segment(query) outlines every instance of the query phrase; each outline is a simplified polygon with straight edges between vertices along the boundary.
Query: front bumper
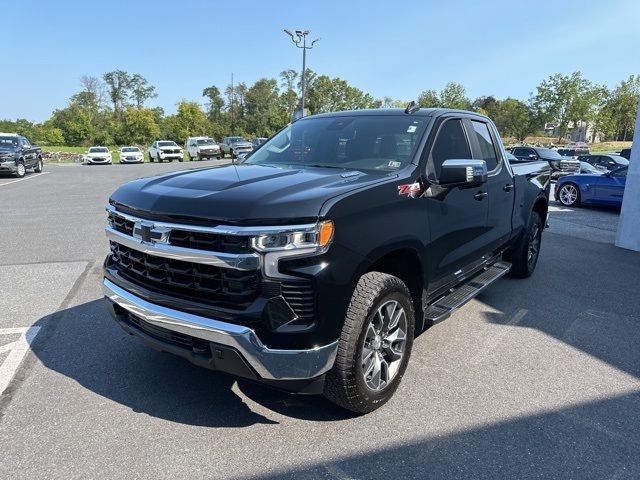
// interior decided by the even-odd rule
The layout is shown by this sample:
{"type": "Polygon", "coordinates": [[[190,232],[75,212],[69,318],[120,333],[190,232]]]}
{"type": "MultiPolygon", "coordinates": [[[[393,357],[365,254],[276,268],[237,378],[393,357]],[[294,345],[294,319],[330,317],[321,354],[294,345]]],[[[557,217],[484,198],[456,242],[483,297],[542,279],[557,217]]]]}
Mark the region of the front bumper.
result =
{"type": "Polygon", "coordinates": [[[113,316],[128,332],[141,337],[156,348],[180,355],[199,365],[276,386],[281,382],[284,388],[290,390],[285,384],[296,385],[293,389],[307,393],[319,393],[308,385],[314,385],[317,391],[320,378],[333,366],[337,350],[337,341],[310,349],[271,349],[266,347],[251,328],[176,310],[151,303],[127,291],[106,278],[103,282],[103,290],[113,316]],[[156,335],[148,334],[154,330],[170,337],[174,333],[182,342],[181,346],[163,340],[156,335]],[[198,341],[189,349],[184,343],[184,338],[198,341]],[[132,317],[134,322],[127,321],[132,317]]]}
{"type": "Polygon", "coordinates": [[[85,160],[87,164],[110,164],[112,163],[112,159],[106,158],[91,158],[87,157],[85,160]]]}
{"type": "Polygon", "coordinates": [[[0,160],[0,172],[6,172],[15,173],[17,170],[17,165],[15,161],[13,160],[0,160]]]}
{"type": "Polygon", "coordinates": [[[183,158],[183,154],[179,153],[171,153],[159,152],[159,157],[162,159],[181,159],[183,158]]]}

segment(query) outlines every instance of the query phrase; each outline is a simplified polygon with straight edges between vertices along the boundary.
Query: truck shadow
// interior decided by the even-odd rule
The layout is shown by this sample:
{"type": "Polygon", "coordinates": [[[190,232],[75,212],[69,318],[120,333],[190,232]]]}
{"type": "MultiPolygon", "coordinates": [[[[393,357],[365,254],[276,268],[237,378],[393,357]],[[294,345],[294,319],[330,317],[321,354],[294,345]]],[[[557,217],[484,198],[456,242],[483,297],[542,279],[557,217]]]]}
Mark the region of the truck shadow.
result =
{"type": "Polygon", "coordinates": [[[640,464],[637,460],[637,452],[640,445],[637,439],[640,418],[636,413],[640,405],[640,393],[633,393],[547,412],[489,424],[428,438],[421,438],[324,462],[307,464],[251,477],[259,480],[328,478],[345,479],[511,479],[640,479],[640,464]]]}
{"type": "Polygon", "coordinates": [[[36,324],[44,327],[32,345],[33,352],[46,367],[73,379],[84,387],[104,397],[129,407],[133,411],[179,423],[209,427],[243,427],[255,424],[277,424],[262,414],[271,411],[306,420],[321,421],[341,420],[353,416],[318,396],[310,397],[295,396],[235,379],[227,375],[195,366],[183,359],[153,350],[123,331],[109,317],[102,300],[96,300],[63,310],[39,320],[36,324]],[[258,405],[247,405],[238,391],[258,405]]]}

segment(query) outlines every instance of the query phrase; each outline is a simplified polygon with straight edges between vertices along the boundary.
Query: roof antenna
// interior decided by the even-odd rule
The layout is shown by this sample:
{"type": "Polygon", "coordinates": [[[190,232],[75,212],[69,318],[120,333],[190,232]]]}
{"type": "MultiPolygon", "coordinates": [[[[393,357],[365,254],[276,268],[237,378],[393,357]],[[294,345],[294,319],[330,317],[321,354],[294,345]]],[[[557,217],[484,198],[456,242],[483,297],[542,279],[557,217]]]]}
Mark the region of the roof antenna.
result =
{"type": "Polygon", "coordinates": [[[415,101],[411,101],[407,106],[405,110],[405,113],[408,114],[412,114],[420,110],[420,108],[415,101]]]}

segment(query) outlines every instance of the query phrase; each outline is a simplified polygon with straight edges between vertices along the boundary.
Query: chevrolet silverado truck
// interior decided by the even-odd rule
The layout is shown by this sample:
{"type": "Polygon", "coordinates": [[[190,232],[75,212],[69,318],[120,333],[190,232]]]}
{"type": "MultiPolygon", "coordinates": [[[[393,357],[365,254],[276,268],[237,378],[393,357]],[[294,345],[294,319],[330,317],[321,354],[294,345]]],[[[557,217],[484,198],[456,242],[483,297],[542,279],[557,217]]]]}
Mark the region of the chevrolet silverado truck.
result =
{"type": "Polygon", "coordinates": [[[27,138],[18,134],[0,133],[0,173],[11,173],[20,178],[24,177],[28,168],[32,168],[35,173],[40,173],[43,169],[42,151],[39,147],[31,144],[27,138]]]}
{"type": "Polygon", "coordinates": [[[550,184],[550,165],[544,161],[510,165],[496,127],[489,118],[472,112],[443,109],[423,109],[411,104],[407,109],[358,110],[305,117],[285,127],[240,163],[175,173],[128,182],[113,193],[107,206],[109,253],[104,263],[103,289],[110,313],[123,329],[156,349],[182,356],[194,364],[295,393],[321,394],[346,409],[364,414],[381,406],[394,394],[403,376],[416,335],[442,320],[505,274],[523,278],[532,275],[538,261],[542,233],[546,224],[550,184]]]}
{"type": "Polygon", "coordinates": [[[156,159],[160,164],[165,160],[171,162],[175,159],[182,163],[183,159],[183,150],[173,141],[162,140],[153,142],[148,148],[148,153],[150,162],[154,162],[156,159]]]}
{"type": "Polygon", "coordinates": [[[253,151],[253,144],[242,137],[224,137],[223,141],[220,144],[222,155],[224,158],[224,155],[229,154],[232,160],[241,154],[247,154],[253,151]]]}

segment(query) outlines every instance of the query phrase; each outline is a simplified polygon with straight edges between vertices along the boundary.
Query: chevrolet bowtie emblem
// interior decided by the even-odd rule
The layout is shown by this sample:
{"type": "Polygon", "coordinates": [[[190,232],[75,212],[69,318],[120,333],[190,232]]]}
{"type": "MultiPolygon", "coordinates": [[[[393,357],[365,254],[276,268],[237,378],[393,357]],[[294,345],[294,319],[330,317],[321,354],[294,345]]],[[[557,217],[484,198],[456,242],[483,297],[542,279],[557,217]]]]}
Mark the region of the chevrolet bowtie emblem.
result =
{"type": "Polygon", "coordinates": [[[150,222],[135,222],[133,230],[133,236],[145,243],[168,243],[170,228],[164,227],[158,227],[150,222]]]}

